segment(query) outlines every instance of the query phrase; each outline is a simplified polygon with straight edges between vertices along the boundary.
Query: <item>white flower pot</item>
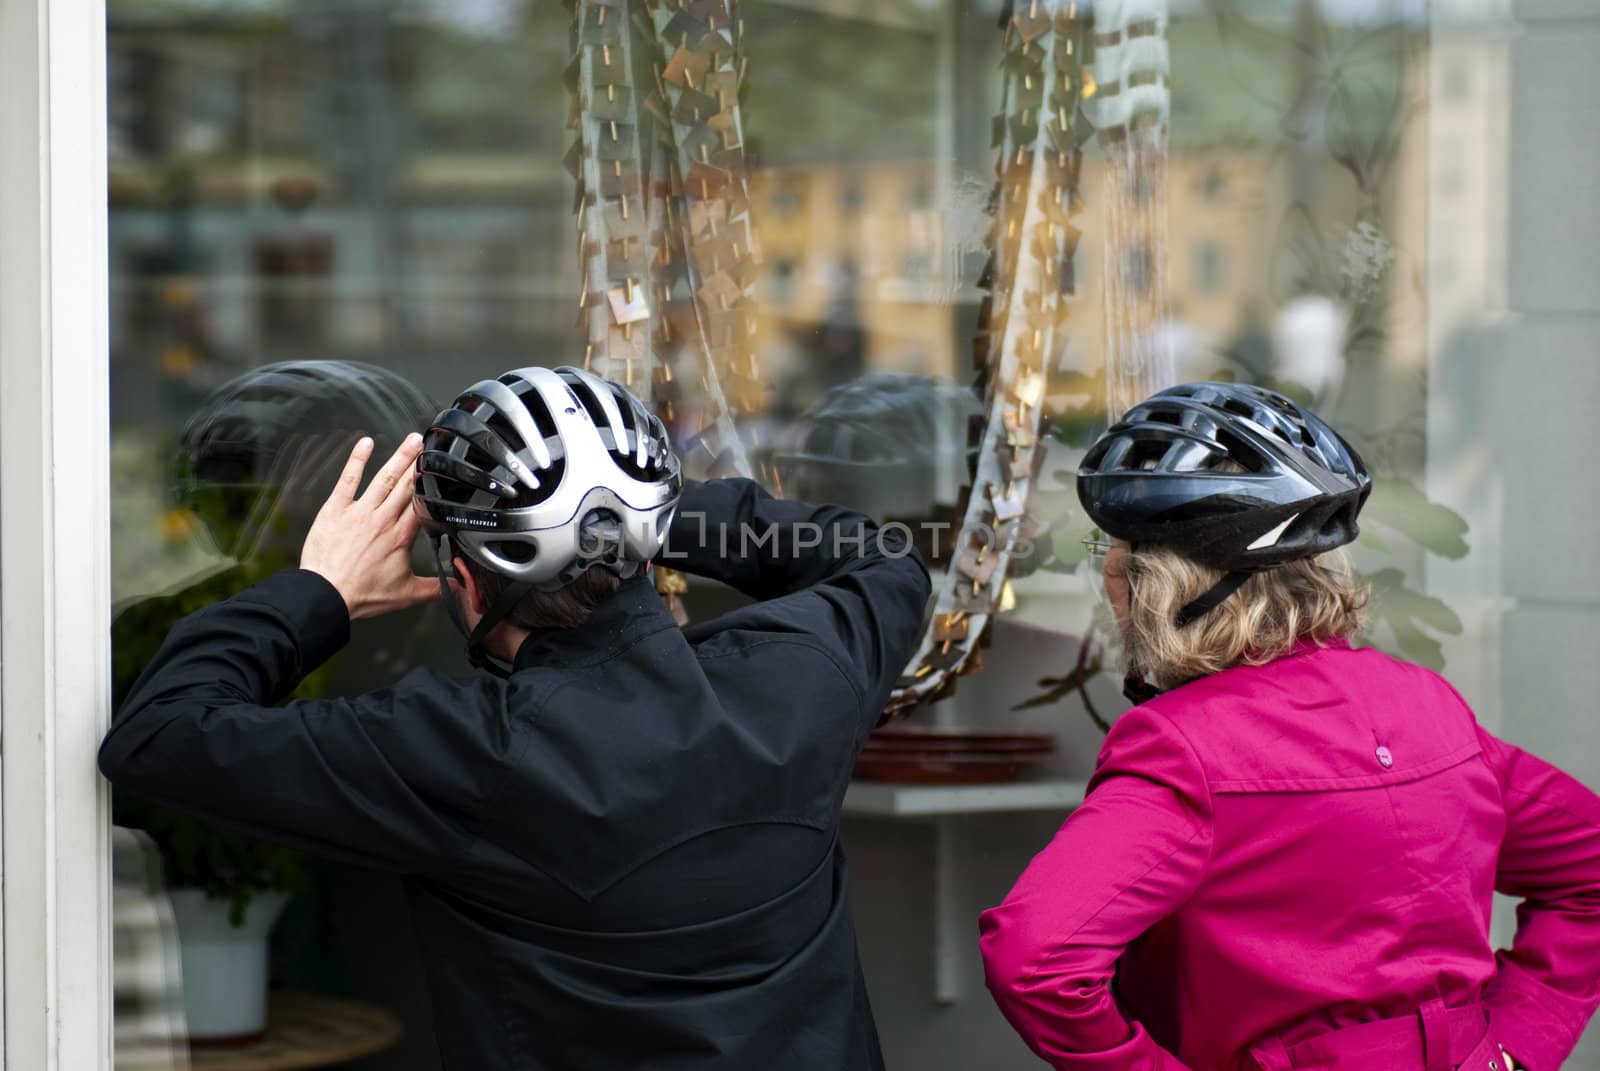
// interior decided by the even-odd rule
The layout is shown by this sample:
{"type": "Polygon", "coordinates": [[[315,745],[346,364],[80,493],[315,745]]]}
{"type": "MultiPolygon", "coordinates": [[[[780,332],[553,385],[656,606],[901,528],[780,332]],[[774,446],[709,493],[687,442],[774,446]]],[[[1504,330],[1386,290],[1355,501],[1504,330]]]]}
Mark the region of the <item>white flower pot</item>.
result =
{"type": "Polygon", "coordinates": [[[183,994],[189,1039],[208,1042],[245,1039],[262,1033],[266,1027],[268,964],[268,935],[289,898],[286,892],[266,892],[253,894],[240,927],[229,923],[229,900],[209,898],[203,890],[181,889],[169,893],[180,941],[183,994]]]}

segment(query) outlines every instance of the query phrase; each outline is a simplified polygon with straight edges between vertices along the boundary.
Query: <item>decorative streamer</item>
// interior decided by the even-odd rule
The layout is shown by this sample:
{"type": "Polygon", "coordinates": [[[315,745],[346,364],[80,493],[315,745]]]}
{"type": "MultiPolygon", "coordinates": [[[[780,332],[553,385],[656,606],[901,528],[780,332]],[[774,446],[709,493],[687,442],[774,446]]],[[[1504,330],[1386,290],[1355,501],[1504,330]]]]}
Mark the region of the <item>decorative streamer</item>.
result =
{"type": "Polygon", "coordinates": [[[657,362],[652,339],[652,240],[649,209],[650,151],[654,140],[651,117],[639,108],[642,60],[649,50],[649,24],[633,0],[573,0],[573,57],[566,74],[573,97],[569,125],[578,129],[578,138],[567,155],[567,164],[576,181],[579,255],[583,276],[579,297],[579,326],[586,329],[584,367],[627,386],[650,403],[657,362]]]}
{"type": "Polygon", "coordinates": [[[571,0],[573,56],[567,72],[576,138],[566,162],[577,184],[576,210],[584,278],[579,297],[579,322],[587,330],[584,366],[624,384],[657,406],[672,427],[693,429],[714,468],[750,476],[750,455],[735,425],[736,415],[760,410],[764,400],[754,347],[755,311],[750,291],[756,265],[738,98],[743,62],[739,47],[742,23],[734,0],[571,0]],[[704,410],[693,414],[684,375],[697,382],[704,410]]]}
{"type": "Polygon", "coordinates": [[[655,3],[651,13],[656,36],[655,91],[649,106],[671,130],[672,163],[667,194],[668,225],[680,234],[686,270],[679,282],[692,307],[705,393],[712,411],[701,433],[705,449],[740,475],[752,474],[749,455],[735,422],[737,414],[760,412],[764,400],[755,348],[756,314],[750,290],[758,260],[752,235],[748,183],[739,100],[743,69],[740,45],[744,26],[735,0],[676,0],[655,3]]]}
{"type": "Polygon", "coordinates": [[[1094,9],[1094,119],[1105,154],[1103,297],[1105,314],[1106,406],[1111,420],[1151,393],[1173,383],[1176,375],[1166,319],[1166,159],[1171,102],[1166,0],[1101,0],[1094,9]]]}
{"type": "MultiPolygon", "coordinates": [[[[577,206],[584,277],[579,319],[589,332],[585,364],[651,398],[671,425],[696,429],[714,468],[750,476],[750,455],[736,425],[736,415],[759,411],[763,403],[751,288],[757,263],[738,98],[745,71],[737,0],[572,0],[574,56],[568,75],[578,139],[567,160],[578,185],[577,206]],[[684,379],[697,371],[705,412],[694,423],[684,379]]],[[[991,258],[980,285],[986,292],[974,352],[987,418],[951,567],[937,585],[934,618],[890,701],[889,715],[952,692],[958,676],[981,668],[979,649],[993,614],[1009,607],[1008,569],[1015,549],[1037,531],[1025,510],[1041,454],[1037,439],[1048,379],[1064,355],[1082,203],[1078,191],[1083,146],[1094,131],[1084,108],[1097,83],[1088,71],[1094,37],[1075,0],[1027,0],[1004,17],[1005,109],[994,119],[997,183],[992,198],[991,258]]],[[[658,585],[681,615],[682,578],[659,569],[658,585]]]]}
{"type": "MultiPolygon", "coordinates": [[[[758,260],[753,242],[739,98],[743,75],[742,23],[735,0],[570,0],[573,57],[565,77],[573,100],[569,125],[579,132],[566,161],[576,183],[579,253],[583,276],[579,299],[579,326],[587,330],[583,366],[624,384],[657,409],[669,426],[695,436],[710,459],[704,469],[751,476],[750,456],[735,422],[737,413],[758,411],[764,402],[754,345],[756,318],[750,289],[758,260]],[[692,414],[683,378],[690,365],[697,369],[703,412],[692,414]]],[[[658,568],[655,581],[676,617],[685,620],[682,576],[658,568]]]]}
{"type": "Polygon", "coordinates": [[[1086,71],[1089,29],[1074,0],[1031,0],[1018,4],[1003,18],[1005,83],[1003,112],[994,118],[997,182],[992,198],[991,257],[979,285],[988,292],[980,312],[975,359],[987,417],[970,492],[950,569],[936,584],[933,620],[892,696],[886,717],[953,692],[958,676],[981,669],[979,646],[995,613],[1009,607],[1008,567],[1017,545],[1037,531],[1025,513],[1029,490],[1043,455],[1037,441],[1049,374],[1059,366],[1069,338],[1065,329],[1075,289],[1074,256],[1081,231],[1073,224],[1083,208],[1078,191],[1083,145],[1093,133],[1082,105],[1094,86],[1086,71]]]}

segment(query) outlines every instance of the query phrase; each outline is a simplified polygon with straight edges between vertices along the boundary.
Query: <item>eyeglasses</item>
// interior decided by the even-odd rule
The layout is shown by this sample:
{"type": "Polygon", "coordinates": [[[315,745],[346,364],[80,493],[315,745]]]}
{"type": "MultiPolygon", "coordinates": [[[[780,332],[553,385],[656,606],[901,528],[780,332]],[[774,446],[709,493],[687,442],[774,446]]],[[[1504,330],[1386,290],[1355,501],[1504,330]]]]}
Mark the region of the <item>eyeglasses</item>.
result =
{"type": "Polygon", "coordinates": [[[1081,543],[1090,558],[1097,559],[1104,558],[1109,552],[1113,545],[1108,539],[1091,537],[1083,539],[1081,543]]]}

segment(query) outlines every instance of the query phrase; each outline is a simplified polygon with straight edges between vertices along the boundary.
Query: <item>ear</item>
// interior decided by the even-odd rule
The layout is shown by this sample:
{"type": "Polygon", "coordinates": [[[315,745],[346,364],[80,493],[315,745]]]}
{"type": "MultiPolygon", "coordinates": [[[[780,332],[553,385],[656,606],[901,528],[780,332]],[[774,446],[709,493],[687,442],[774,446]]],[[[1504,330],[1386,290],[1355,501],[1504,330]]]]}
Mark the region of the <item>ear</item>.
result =
{"type": "Polygon", "coordinates": [[[482,591],[477,584],[464,558],[457,556],[452,561],[455,574],[455,578],[466,594],[469,606],[480,616],[488,610],[482,591]]]}

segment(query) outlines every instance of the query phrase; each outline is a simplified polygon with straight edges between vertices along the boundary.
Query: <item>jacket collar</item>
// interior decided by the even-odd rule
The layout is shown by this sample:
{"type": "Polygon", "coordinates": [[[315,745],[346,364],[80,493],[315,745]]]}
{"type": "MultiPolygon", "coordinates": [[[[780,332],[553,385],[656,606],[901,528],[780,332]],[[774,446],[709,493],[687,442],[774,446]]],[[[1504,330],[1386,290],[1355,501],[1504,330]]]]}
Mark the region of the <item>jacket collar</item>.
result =
{"type": "Polygon", "coordinates": [[[572,628],[549,628],[533,630],[518,650],[514,663],[515,671],[541,666],[593,664],[604,661],[644,636],[677,625],[657,593],[649,574],[645,573],[623,581],[619,588],[601,600],[584,623],[572,628]]]}
{"type": "Polygon", "coordinates": [[[1324,649],[1340,649],[1347,650],[1351,648],[1349,637],[1341,635],[1320,642],[1308,636],[1300,638],[1284,657],[1296,657],[1317,652],[1324,649]]]}

